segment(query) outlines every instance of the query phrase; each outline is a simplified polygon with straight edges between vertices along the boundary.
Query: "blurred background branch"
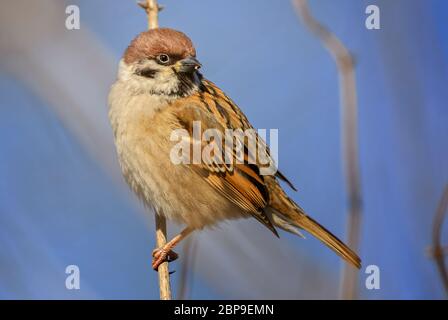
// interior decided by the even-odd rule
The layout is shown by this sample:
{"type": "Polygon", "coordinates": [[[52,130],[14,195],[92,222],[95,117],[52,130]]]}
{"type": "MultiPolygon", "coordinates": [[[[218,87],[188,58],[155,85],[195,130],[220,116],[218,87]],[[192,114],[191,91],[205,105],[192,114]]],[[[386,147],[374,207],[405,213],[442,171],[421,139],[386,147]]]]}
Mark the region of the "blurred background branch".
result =
{"type": "Polygon", "coordinates": [[[447,252],[447,248],[442,246],[442,231],[444,223],[448,210],[448,183],[444,190],[437,209],[433,222],[433,246],[431,252],[436,264],[443,284],[447,295],[448,295],[448,272],[446,266],[445,260],[447,252]]]}
{"type": "MultiPolygon", "coordinates": [[[[348,199],[348,206],[347,229],[348,237],[347,244],[354,251],[359,253],[359,244],[362,208],[362,202],[358,152],[357,113],[357,95],[354,59],[348,50],[340,40],[330,31],[313,17],[309,9],[307,0],[293,0],[294,5],[297,12],[305,26],[322,42],[323,46],[327,49],[334,59],[338,68],[341,106],[342,149],[346,187],[348,199]]],[[[341,298],[346,299],[355,299],[357,296],[357,278],[358,270],[346,263],[344,263],[341,285],[341,298]]]]}
{"type": "Polygon", "coordinates": [[[194,237],[194,234],[188,238],[183,241],[185,241],[183,246],[181,260],[181,265],[179,275],[179,280],[177,298],[179,300],[185,300],[189,299],[192,288],[194,277],[194,268],[198,243],[197,242],[194,237]]]}

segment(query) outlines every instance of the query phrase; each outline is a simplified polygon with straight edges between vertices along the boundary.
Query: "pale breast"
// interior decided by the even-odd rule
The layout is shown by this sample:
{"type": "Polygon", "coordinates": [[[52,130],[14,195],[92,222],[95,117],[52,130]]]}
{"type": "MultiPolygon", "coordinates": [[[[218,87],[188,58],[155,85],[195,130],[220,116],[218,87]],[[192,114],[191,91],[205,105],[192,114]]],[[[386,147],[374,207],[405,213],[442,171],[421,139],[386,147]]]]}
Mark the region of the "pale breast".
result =
{"type": "Polygon", "coordinates": [[[170,153],[176,142],[170,140],[172,131],[180,127],[176,118],[171,114],[168,103],[150,95],[127,95],[119,83],[113,86],[109,97],[110,111],[109,115],[115,136],[115,141],[120,164],[125,178],[132,189],[146,205],[154,207],[158,212],[162,212],[169,219],[198,228],[214,224],[222,220],[238,218],[245,216],[241,210],[215,191],[210,185],[187,165],[173,163],[170,158],[170,153]]]}

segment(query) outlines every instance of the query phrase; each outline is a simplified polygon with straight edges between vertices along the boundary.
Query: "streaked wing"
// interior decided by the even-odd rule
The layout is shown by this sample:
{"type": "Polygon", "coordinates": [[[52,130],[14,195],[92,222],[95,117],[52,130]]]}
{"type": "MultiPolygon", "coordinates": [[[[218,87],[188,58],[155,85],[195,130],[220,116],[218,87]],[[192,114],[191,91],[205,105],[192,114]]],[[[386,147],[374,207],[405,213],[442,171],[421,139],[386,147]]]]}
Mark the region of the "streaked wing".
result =
{"type": "MultiPolygon", "coordinates": [[[[211,112],[219,118],[221,123],[226,123],[226,127],[235,129],[239,128],[244,131],[248,129],[253,129],[253,127],[239,108],[226,94],[213,83],[207,80],[202,81],[203,86],[202,90],[204,93],[201,98],[204,103],[209,107],[211,112]]],[[[264,140],[257,135],[259,134],[255,131],[257,141],[266,152],[265,156],[271,161],[273,161],[270,156],[270,151],[264,140]]],[[[298,191],[295,187],[280,170],[276,170],[276,177],[284,181],[295,191],[298,191]]]]}
{"type": "Polygon", "coordinates": [[[242,145],[240,150],[243,154],[239,154],[237,148],[224,148],[225,140],[217,141],[196,141],[193,132],[193,121],[200,121],[202,133],[208,129],[215,129],[221,133],[224,139],[226,129],[240,130],[253,129],[245,116],[239,109],[222,91],[209,81],[204,80],[200,91],[190,96],[174,102],[170,108],[178,120],[180,125],[188,131],[192,144],[201,143],[201,150],[214,144],[221,153],[202,153],[202,160],[200,164],[191,164],[192,168],[199,174],[216,190],[229,200],[254,217],[262,223],[278,236],[270,218],[266,214],[264,210],[269,203],[269,193],[263,178],[260,174],[260,169],[258,164],[249,163],[249,150],[246,139],[238,140],[242,145]],[[224,150],[229,153],[228,157],[231,157],[231,161],[224,161],[226,156],[224,150]],[[243,163],[236,160],[244,158],[243,163]]]}

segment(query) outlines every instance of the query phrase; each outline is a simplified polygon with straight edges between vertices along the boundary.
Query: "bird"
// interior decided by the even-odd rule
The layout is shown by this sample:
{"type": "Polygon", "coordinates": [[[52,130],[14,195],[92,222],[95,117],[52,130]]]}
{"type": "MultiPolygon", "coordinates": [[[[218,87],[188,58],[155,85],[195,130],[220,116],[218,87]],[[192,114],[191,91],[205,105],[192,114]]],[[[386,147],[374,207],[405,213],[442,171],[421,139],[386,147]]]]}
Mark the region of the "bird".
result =
{"type": "MultiPolygon", "coordinates": [[[[201,135],[195,134],[195,124],[200,124],[202,130],[214,130],[218,132],[255,130],[239,107],[223,91],[200,72],[201,64],[196,56],[196,50],[190,38],[182,32],[168,28],[158,28],[140,33],[130,43],[119,62],[117,78],[111,87],[108,98],[109,118],[113,132],[117,155],[123,176],[132,190],[143,203],[157,214],[186,227],[162,247],[153,251],[152,269],[157,270],[161,263],[174,261],[178,256],[172,249],[194,231],[212,227],[223,221],[253,217],[278,237],[277,228],[303,237],[303,230],[317,238],[355,268],[361,268],[361,260],[358,255],[329,231],[311,217],[287,195],[280,181],[296,190],[292,183],[277,169],[265,175],[266,163],[255,159],[247,138],[238,139],[225,153],[230,161],[217,161],[224,154],[219,150],[197,161],[190,161],[191,149],[184,152],[180,160],[173,157],[181,140],[187,146],[204,148],[209,141],[213,149],[220,144],[218,140],[205,141],[201,135]],[[174,133],[180,133],[181,138],[176,141],[174,133]]],[[[269,166],[273,162],[270,151],[262,137],[255,133],[251,137],[264,148],[262,155],[269,160],[269,166]]]]}

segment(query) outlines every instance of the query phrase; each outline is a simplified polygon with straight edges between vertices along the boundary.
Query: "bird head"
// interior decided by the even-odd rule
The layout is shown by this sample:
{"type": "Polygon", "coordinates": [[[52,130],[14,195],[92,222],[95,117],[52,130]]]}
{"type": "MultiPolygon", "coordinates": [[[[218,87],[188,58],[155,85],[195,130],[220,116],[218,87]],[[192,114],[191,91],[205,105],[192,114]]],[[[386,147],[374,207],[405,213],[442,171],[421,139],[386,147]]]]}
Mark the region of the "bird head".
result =
{"type": "Polygon", "coordinates": [[[199,85],[201,76],[198,71],[201,65],[196,58],[196,52],[192,42],[184,33],[172,29],[164,28],[159,28],[140,33],[130,44],[126,50],[120,65],[119,80],[127,81],[133,90],[169,97],[182,97],[187,96],[195,91],[199,85]]]}

